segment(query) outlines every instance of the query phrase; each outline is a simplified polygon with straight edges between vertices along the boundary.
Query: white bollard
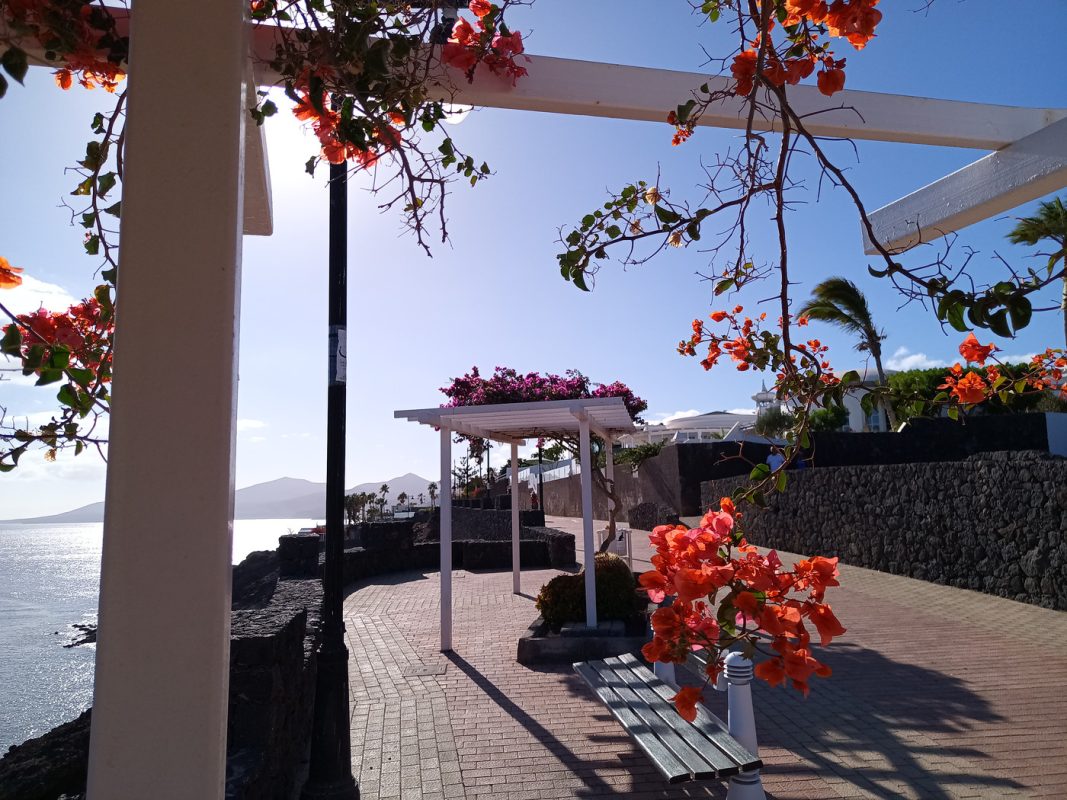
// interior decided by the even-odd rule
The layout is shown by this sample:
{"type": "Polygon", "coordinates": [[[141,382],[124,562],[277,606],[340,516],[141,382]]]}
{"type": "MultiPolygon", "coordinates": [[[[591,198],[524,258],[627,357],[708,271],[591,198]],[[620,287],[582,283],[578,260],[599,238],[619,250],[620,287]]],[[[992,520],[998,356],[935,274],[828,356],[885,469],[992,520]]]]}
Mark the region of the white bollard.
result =
{"type": "MultiPolygon", "coordinates": [[[[753,677],[753,662],[738,652],[732,652],[727,655],[725,662],[725,673],[728,686],[728,727],[730,735],[754,755],[758,755],[758,749],[751,691],[751,684],[753,677]]],[[[766,800],[759,771],[756,770],[733,776],[730,781],[727,800],[766,800]]]]}
{"type": "Polygon", "coordinates": [[[675,671],[675,666],[673,663],[653,662],[653,671],[656,677],[672,688],[679,688],[676,680],[675,671]]]}

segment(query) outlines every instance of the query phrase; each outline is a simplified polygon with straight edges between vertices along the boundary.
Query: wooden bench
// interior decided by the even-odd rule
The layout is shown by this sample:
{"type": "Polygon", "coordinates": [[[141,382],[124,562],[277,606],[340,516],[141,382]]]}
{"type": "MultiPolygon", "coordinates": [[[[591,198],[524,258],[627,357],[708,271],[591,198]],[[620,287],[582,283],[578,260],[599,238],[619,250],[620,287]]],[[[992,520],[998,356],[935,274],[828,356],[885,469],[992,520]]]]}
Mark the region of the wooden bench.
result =
{"type": "Polygon", "coordinates": [[[651,672],[638,658],[628,655],[576,663],[573,667],[669,783],[730,778],[729,800],[765,800],[759,773],[762,762],[756,753],[754,727],[752,723],[750,686],[753,664],[736,653],[728,657],[730,722],[741,727],[744,744],[736,738],[737,730],[732,731],[706,709],[698,706],[696,720],[690,724],[679,715],[670,699],[677,691],[651,672]],[[743,718],[747,699],[748,721],[743,718]]]}

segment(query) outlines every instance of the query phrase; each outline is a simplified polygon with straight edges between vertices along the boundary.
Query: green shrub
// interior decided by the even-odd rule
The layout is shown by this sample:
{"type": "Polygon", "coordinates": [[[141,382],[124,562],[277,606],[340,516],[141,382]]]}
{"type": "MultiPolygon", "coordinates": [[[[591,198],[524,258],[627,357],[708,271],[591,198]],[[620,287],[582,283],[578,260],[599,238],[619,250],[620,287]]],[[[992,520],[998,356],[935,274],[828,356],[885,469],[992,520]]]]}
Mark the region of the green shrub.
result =
{"type": "MultiPolygon", "coordinates": [[[[633,575],[625,561],[615,555],[606,553],[595,556],[598,619],[631,619],[637,611],[636,584],[633,575]]],[[[537,598],[536,607],[550,627],[557,629],[567,622],[585,622],[585,617],[584,571],[576,574],[567,574],[556,576],[543,586],[537,598]]]]}

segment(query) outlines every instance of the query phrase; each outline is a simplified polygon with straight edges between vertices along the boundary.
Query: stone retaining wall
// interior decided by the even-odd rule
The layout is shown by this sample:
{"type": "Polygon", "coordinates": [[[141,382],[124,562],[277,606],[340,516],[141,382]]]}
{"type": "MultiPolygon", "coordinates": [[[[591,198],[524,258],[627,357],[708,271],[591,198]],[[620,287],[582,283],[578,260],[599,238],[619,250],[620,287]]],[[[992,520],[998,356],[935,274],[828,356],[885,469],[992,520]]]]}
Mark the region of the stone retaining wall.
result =
{"type": "MultiPolygon", "coordinates": [[[[768,496],[769,509],[745,509],[745,535],[755,544],[803,554],[837,555],[850,564],[980,591],[1054,609],[1067,610],[1067,461],[1042,452],[986,452],[957,462],[816,468],[790,471],[785,494],[768,496]]],[[[739,485],[739,479],[709,481],[702,485],[703,504],[708,508],[739,485]]]]}

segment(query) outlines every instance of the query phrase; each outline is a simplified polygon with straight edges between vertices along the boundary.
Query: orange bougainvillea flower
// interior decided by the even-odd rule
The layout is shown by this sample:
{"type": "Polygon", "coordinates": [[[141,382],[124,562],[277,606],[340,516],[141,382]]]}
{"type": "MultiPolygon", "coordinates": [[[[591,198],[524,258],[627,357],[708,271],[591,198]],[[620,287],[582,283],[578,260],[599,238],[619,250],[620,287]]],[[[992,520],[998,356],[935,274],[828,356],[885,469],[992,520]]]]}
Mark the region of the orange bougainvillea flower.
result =
{"type": "Polygon", "coordinates": [[[71,88],[73,81],[73,77],[71,71],[68,69],[59,69],[54,74],[54,79],[58,87],[64,90],[67,90],[71,88]]]}
{"type": "Polygon", "coordinates": [[[14,267],[4,258],[0,256],[0,289],[12,289],[22,284],[23,278],[17,273],[23,273],[23,268],[14,267]]]}
{"type": "Polygon", "coordinates": [[[988,387],[984,380],[976,372],[969,372],[958,381],[952,389],[952,393],[957,397],[960,403],[969,404],[979,403],[985,400],[988,387]]]}
{"type": "Polygon", "coordinates": [[[754,672],[755,676],[765,681],[774,687],[784,682],[786,676],[783,662],[781,658],[776,657],[761,662],[755,666],[754,672]]]}
{"type": "Polygon", "coordinates": [[[744,51],[736,56],[731,67],[732,74],[737,83],[735,90],[737,94],[745,96],[751,93],[756,70],[757,59],[758,55],[756,50],[750,49],[744,51]]]}
{"type": "Polygon", "coordinates": [[[831,96],[837,92],[843,90],[845,83],[845,74],[843,70],[834,68],[836,69],[822,70],[817,74],[817,83],[819,91],[826,96],[831,96]]]}
{"type": "Polygon", "coordinates": [[[808,616],[810,620],[820,634],[820,644],[824,646],[831,642],[834,636],[843,635],[846,631],[834,614],[830,606],[825,604],[812,604],[808,616]]]}
{"type": "Polygon", "coordinates": [[[961,355],[965,360],[983,366],[992,352],[998,349],[995,344],[981,345],[972,331],[958,348],[961,355]]]}
{"type": "Polygon", "coordinates": [[[712,321],[717,323],[720,322],[727,317],[727,312],[720,310],[711,313],[710,318],[712,321]]]}
{"type": "Polygon", "coordinates": [[[695,705],[703,699],[701,691],[699,687],[691,686],[684,686],[670,700],[674,702],[679,714],[687,721],[692,722],[696,719],[697,711],[695,705]]]}

